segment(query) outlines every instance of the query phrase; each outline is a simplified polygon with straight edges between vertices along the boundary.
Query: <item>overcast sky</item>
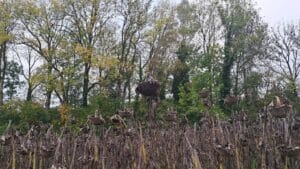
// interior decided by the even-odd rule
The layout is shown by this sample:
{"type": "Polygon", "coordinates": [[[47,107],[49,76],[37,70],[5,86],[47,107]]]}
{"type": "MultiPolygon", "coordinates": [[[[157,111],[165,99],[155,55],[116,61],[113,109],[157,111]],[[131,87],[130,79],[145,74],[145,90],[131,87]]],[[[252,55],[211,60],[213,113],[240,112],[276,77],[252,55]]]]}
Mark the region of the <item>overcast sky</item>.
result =
{"type": "Polygon", "coordinates": [[[296,22],[300,21],[300,0],[255,0],[258,8],[260,9],[260,13],[263,18],[270,26],[274,26],[284,21],[285,22],[296,22]]]}

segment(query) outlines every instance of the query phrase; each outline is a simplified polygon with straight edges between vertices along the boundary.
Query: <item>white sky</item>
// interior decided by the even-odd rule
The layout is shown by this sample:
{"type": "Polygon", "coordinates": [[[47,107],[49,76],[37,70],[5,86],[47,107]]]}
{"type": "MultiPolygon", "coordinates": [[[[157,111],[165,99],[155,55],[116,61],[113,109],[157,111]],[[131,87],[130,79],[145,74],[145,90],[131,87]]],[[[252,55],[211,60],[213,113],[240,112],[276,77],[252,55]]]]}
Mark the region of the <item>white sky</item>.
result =
{"type": "Polygon", "coordinates": [[[260,10],[260,13],[264,20],[265,21],[272,27],[283,22],[299,22],[300,20],[300,0],[253,0],[256,1],[257,6],[260,10]]]}

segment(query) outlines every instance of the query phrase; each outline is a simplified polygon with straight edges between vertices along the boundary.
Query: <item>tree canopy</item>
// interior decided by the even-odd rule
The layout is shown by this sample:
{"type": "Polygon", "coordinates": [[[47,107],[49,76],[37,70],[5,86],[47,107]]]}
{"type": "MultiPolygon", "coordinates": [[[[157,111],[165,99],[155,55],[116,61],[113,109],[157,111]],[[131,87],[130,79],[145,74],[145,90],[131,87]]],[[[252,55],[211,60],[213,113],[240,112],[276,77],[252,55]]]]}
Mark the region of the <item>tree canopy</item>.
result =
{"type": "Polygon", "coordinates": [[[149,74],[160,82],[160,100],[162,104],[160,109],[165,110],[171,107],[190,117],[199,117],[208,110],[207,103],[210,103],[209,109],[216,113],[228,115],[234,110],[243,110],[250,113],[257,112],[270,100],[270,96],[279,95],[288,99],[297,107],[298,97],[300,65],[299,53],[300,23],[294,23],[284,24],[272,29],[264,22],[252,0],[201,0],[195,1],[183,0],[178,3],[165,0],[154,1],[150,0],[65,0],[61,1],[53,0],[40,1],[36,0],[26,0],[16,1],[2,0],[0,4],[0,107],[15,100],[33,102],[41,105],[46,109],[59,106],[67,106],[71,108],[99,108],[103,111],[112,112],[120,108],[130,107],[139,112],[145,112],[145,107],[142,103],[143,99],[139,94],[135,93],[135,87],[149,74]],[[232,107],[225,104],[227,96],[234,96],[239,98],[239,105],[232,107]],[[202,91],[207,91],[209,96],[206,100],[198,95],[202,91]]]}

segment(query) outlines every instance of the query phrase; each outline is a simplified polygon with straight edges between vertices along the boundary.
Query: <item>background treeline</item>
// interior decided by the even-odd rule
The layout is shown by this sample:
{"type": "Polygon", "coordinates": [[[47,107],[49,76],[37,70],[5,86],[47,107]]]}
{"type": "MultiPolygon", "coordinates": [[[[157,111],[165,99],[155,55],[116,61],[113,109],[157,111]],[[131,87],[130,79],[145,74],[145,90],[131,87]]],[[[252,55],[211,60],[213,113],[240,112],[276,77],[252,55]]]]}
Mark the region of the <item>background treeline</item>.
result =
{"type": "Polygon", "coordinates": [[[208,111],[225,116],[229,114],[231,109],[244,111],[253,116],[265,106],[275,95],[285,97],[296,109],[299,100],[297,91],[300,69],[300,23],[284,23],[271,29],[262,19],[252,0],[199,0],[193,1],[183,0],[178,3],[162,0],[158,1],[144,0],[1,0],[0,4],[0,116],[1,123],[4,127],[10,118],[15,125],[27,128],[36,121],[50,122],[60,125],[71,115],[84,122],[87,116],[99,108],[103,115],[111,115],[119,109],[130,108],[134,110],[136,117],[142,119],[146,116],[147,108],[141,96],[135,94],[135,86],[144,79],[148,73],[161,82],[160,105],[158,109],[158,119],[169,108],[173,108],[190,120],[198,120],[203,113],[208,111]],[[233,107],[224,106],[224,98],[229,95],[239,96],[239,104],[233,107]],[[209,102],[212,106],[208,108],[199,95],[199,90],[209,90],[209,102]]]}

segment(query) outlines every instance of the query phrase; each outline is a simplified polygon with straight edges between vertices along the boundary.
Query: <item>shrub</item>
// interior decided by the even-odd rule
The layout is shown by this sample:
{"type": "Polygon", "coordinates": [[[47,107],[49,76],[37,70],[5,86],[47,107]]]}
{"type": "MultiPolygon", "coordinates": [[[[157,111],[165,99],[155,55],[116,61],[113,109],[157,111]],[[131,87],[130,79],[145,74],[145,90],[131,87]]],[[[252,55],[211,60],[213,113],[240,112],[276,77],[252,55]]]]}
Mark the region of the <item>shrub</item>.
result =
{"type": "Polygon", "coordinates": [[[116,97],[108,96],[99,95],[97,96],[93,96],[90,101],[91,102],[90,109],[93,113],[96,109],[99,109],[102,115],[105,116],[109,116],[113,115],[116,111],[122,107],[121,102],[122,104],[121,99],[120,99],[116,97]]]}
{"type": "Polygon", "coordinates": [[[18,101],[10,101],[1,106],[0,111],[0,119],[1,125],[7,125],[8,121],[11,120],[13,125],[18,124],[19,124],[21,120],[21,115],[20,117],[21,112],[22,102],[18,101]]]}
{"type": "Polygon", "coordinates": [[[59,120],[59,115],[58,111],[54,109],[50,110],[44,109],[42,105],[39,104],[34,102],[22,101],[10,101],[6,103],[1,107],[0,120],[1,124],[4,124],[0,128],[2,128],[7,124],[9,120],[12,120],[12,125],[18,129],[22,131],[29,129],[31,125],[42,123],[46,124],[49,123],[55,123],[53,124],[58,125],[60,124],[56,121],[59,120]]]}

